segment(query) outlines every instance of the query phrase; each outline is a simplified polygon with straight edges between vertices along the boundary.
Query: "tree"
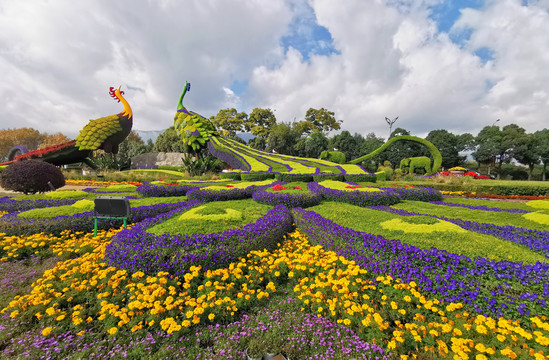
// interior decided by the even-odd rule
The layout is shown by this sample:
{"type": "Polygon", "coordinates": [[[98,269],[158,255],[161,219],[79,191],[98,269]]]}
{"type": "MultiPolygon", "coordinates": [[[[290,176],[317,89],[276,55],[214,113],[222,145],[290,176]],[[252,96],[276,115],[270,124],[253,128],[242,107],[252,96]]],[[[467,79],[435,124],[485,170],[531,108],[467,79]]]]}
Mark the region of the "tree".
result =
{"type": "Polygon", "coordinates": [[[61,144],[72,140],[59,132],[59,133],[54,134],[52,135],[48,134],[44,134],[44,139],[40,145],[39,148],[44,148],[50,146],[61,144]]]}
{"type": "Polygon", "coordinates": [[[475,142],[476,150],[472,154],[473,158],[480,164],[489,164],[493,167],[497,166],[496,165],[496,161],[498,154],[499,156],[500,149],[499,145],[502,140],[502,132],[498,126],[486,126],[481,130],[475,138],[475,142]]]}
{"type": "Polygon", "coordinates": [[[357,139],[351,135],[350,131],[344,130],[340,134],[336,135],[330,140],[330,144],[332,148],[337,149],[337,151],[344,152],[346,159],[350,160],[357,157],[356,155],[357,151],[361,146],[357,143],[357,139]]]}
{"type": "Polygon", "coordinates": [[[526,136],[522,138],[523,142],[515,146],[513,153],[514,158],[520,163],[525,165],[529,167],[528,176],[528,180],[530,181],[532,177],[532,173],[535,164],[539,163],[540,159],[539,148],[534,134],[526,134],[526,136]]]}
{"type": "Polygon", "coordinates": [[[219,111],[215,117],[210,117],[210,120],[214,125],[223,135],[228,136],[236,136],[236,132],[241,132],[244,130],[245,124],[248,120],[248,115],[243,112],[238,113],[238,111],[234,108],[229,109],[224,109],[219,111]]]}
{"type": "Polygon", "coordinates": [[[255,148],[262,150],[266,147],[260,148],[261,145],[265,146],[264,145],[271,129],[277,122],[276,118],[272,110],[268,109],[254,108],[244,125],[245,130],[250,132],[258,138],[262,139],[254,141],[255,148]]]}
{"type": "Polygon", "coordinates": [[[295,129],[295,127],[293,127],[289,124],[285,123],[281,123],[272,127],[267,140],[267,151],[275,151],[278,153],[289,155],[295,155],[294,149],[294,145],[299,141],[300,136],[295,129]]]}
{"type": "Polygon", "coordinates": [[[189,147],[183,143],[183,142],[173,126],[171,126],[158,136],[154,144],[153,151],[158,152],[174,152],[189,153],[189,147]]]}
{"type": "Polygon", "coordinates": [[[30,151],[38,149],[38,147],[44,139],[44,135],[37,130],[30,128],[20,128],[14,129],[0,130],[0,156],[6,161],[8,152],[12,147],[19,145],[23,146],[30,151]]]}
{"type": "Polygon", "coordinates": [[[342,121],[335,118],[335,113],[323,108],[318,110],[313,108],[309,108],[306,113],[305,117],[305,121],[312,124],[312,130],[317,129],[323,133],[327,133],[332,130],[340,130],[342,121]]]}
{"type": "MultiPolygon", "coordinates": [[[[461,165],[463,164],[466,158],[465,156],[460,156],[458,152],[465,151],[469,137],[456,135],[443,129],[433,130],[427,135],[426,140],[430,141],[440,152],[442,156],[442,166],[446,169],[461,165]]],[[[428,150],[424,152],[428,155],[428,150]]],[[[472,139],[472,135],[468,134],[472,139]]]]}
{"type": "Polygon", "coordinates": [[[549,163],[549,129],[544,128],[543,130],[536,131],[533,135],[533,141],[540,159],[543,163],[542,181],[546,180],[546,175],[547,166],[549,163]]]}
{"type": "Polygon", "coordinates": [[[294,148],[297,156],[305,157],[310,158],[318,158],[322,151],[328,150],[329,145],[329,141],[325,134],[315,129],[310,135],[305,138],[301,138],[298,142],[294,148]]]}

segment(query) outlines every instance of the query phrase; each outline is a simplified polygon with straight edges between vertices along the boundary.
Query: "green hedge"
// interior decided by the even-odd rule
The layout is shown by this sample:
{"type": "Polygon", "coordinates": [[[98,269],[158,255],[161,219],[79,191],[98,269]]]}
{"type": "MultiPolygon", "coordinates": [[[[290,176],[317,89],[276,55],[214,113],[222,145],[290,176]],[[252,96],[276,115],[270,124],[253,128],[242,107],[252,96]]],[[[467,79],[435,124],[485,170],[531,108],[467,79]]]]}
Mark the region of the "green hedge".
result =
{"type": "Polygon", "coordinates": [[[465,185],[457,184],[431,183],[429,182],[422,182],[416,184],[433,188],[445,191],[464,191],[468,193],[484,194],[507,195],[532,196],[549,196],[549,186],[523,185],[512,185],[514,184],[507,185],[481,184],[469,183],[465,185]]]}
{"type": "Polygon", "coordinates": [[[296,174],[282,173],[278,173],[280,174],[275,174],[275,179],[280,181],[289,182],[312,182],[313,180],[313,174],[296,174]]]}
{"type": "Polygon", "coordinates": [[[382,171],[380,171],[375,173],[377,182],[382,182],[387,180],[386,172],[382,171]]]}
{"type": "Polygon", "coordinates": [[[344,181],[344,176],[341,174],[317,174],[313,175],[313,180],[316,182],[321,182],[327,180],[340,181],[344,181]]]}
{"type": "Polygon", "coordinates": [[[344,177],[345,181],[358,182],[376,182],[377,178],[376,174],[345,174],[344,177]]]}
{"type": "Polygon", "coordinates": [[[220,178],[223,179],[241,180],[241,173],[237,172],[227,172],[223,173],[224,172],[220,173],[220,178]]]}
{"type": "Polygon", "coordinates": [[[272,179],[276,176],[274,175],[276,174],[264,172],[266,173],[261,172],[255,173],[251,172],[253,173],[242,173],[240,174],[241,180],[246,181],[261,181],[265,180],[272,179]]]}

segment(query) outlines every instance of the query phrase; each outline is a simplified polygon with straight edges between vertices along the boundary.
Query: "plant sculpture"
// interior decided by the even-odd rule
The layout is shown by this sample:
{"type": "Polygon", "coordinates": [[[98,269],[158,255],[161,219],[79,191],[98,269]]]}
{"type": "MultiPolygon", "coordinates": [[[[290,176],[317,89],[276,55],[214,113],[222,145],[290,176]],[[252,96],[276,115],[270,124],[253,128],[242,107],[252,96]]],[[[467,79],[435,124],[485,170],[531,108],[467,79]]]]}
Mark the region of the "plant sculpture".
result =
{"type": "MultiPolygon", "coordinates": [[[[76,139],[65,143],[51,146],[29,152],[25,152],[9,161],[0,165],[3,165],[26,159],[34,159],[50,163],[56,165],[62,165],[79,162],[84,162],[94,167],[89,157],[94,150],[101,149],[108,153],[116,154],[120,143],[126,138],[131,131],[133,120],[133,116],[131,108],[123,96],[123,92],[118,89],[111,87],[109,91],[111,97],[123,104],[123,111],[120,113],[92,120],[82,129],[76,139]]],[[[24,148],[18,146],[17,149],[22,153],[24,148]]]]}
{"type": "Polygon", "coordinates": [[[210,137],[218,135],[214,125],[209,120],[194,112],[187,110],[183,104],[183,99],[185,95],[190,89],[190,83],[186,82],[184,89],[178,101],[177,110],[174,120],[174,127],[179,133],[183,143],[192,148],[195,152],[205,146],[210,137]]]}
{"type": "Polygon", "coordinates": [[[400,168],[404,174],[407,173],[405,168],[408,168],[408,173],[413,175],[415,168],[423,168],[427,174],[431,174],[431,160],[427,157],[421,156],[419,157],[414,157],[402,159],[400,163],[400,168]]]}

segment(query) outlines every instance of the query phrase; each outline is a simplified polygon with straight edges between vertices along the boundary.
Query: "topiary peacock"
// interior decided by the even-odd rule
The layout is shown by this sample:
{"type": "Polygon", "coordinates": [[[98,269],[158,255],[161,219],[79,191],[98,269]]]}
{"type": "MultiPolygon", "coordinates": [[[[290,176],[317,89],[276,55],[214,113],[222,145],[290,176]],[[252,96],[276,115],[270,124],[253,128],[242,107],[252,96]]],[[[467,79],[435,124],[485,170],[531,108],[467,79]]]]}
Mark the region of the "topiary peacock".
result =
{"type": "MultiPolygon", "coordinates": [[[[133,116],[131,108],[123,96],[124,92],[119,89],[109,88],[109,95],[123,104],[123,111],[120,113],[92,120],[81,130],[76,139],[62,144],[55,145],[32,151],[23,153],[15,157],[9,161],[0,165],[6,165],[20,160],[31,159],[35,159],[58,165],[62,165],[79,162],[84,162],[93,167],[94,166],[89,157],[93,151],[101,149],[108,153],[116,154],[120,143],[128,136],[131,131],[133,123],[133,116]]],[[[16,147],[20,150],[22,147],[16,147]]]]}
{"type": "Polygon", "coordinates": [[[183,104],[183,99],[185,95],[190,89],[190,83],[186,82],[184,89],[178,101],[177,110],[174,120],[174,127],[179,133],[183,143],[192,148],[195,152],[206,145],[211,136],[217,136],[218,134],[213,124],[207,119],[200,115],[185,108],[183,104]]]}

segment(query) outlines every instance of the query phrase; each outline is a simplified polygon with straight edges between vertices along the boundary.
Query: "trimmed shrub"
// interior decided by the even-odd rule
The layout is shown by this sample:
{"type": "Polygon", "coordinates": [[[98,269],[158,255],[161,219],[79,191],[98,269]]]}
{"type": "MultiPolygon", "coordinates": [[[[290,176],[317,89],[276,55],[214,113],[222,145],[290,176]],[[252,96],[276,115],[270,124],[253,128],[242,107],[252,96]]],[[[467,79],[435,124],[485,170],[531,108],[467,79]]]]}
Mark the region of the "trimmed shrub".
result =
{"type": "Polygon", "coordinates": [[[65,185],[65,179],[60,169],[55,165],[45,162],[37,160],[25,160],[16,162],[8,166],[2,173],[0,179],[0,184],[3,188],[27,194],[34,194],[38,192],[47,192],[52,190],[50,184],[56,189],[65,185]]]}
{"type": "Polygon", "coordinates": [[[223,173],[224,172],[220,173],[220,178],[222,179],[241,180],[241,173],[237,172],[227,172],[223,173]]]}
{"type": "Polygon", "coordinates": [[[275,175],[275,179],[284,182],[309,182],[313,181],[313,174],[294,174],[284,173],[280,173],[275,175]]]}
{"type": "Polygon", "coordinates": [[[387,177],[385,172],[384,171],[380,171],[375,173],[377,182],[382,182],[387,181],[387,177]]]}
{"type": "Polygon", "coordinates": [[[357,191],[347,191],[328,188],[315,182],[311,182],[307,186],[310,191],[322,195],[322,198],[331,201],[343,202],[362,207],[385,205],[393,205],[399,203],[401,199],[400,195],[393,191],[375,191],[371,192],[357,191]]]}
{"type": "Polygon", "coordinates": [[[339,151],[322,151],[319,157],[321,159],[329,161],[340,164],[344,164],[346,163],[346,159],[345,154],[339,151]]]}
{"type": "Polygon", "coordinates": [[[344,177],[345,181],[358,182],[374,182],[374,184],[377,180],[377,178],[376,174],[364,173],[366,174],[345,174],[344,177]]]}
{"type": "Polygon", "coordinates": [[[272,173],[255,173],[251,172],[253,173],[241,173],[240,176],[241,180],[246,181],[261,181],[269,179],[273,179],[276,175],[272,173]]]}
{"type": "Polygon", "coordinates": [[[321,182],[327,180],[340,181],[344,181],[344,175],[340,174],[317,174],[313,175],[313,181],[316,182],[321,182]]]}
{"type": "Polygon", "coordinates": [[[162,185],[148,184],[144,184],[136,188],[136,190],[139,194],[144,197],[162,197],[185,196],[189,190],[199,189],[199,186],[173,185],[162,185]]]}

